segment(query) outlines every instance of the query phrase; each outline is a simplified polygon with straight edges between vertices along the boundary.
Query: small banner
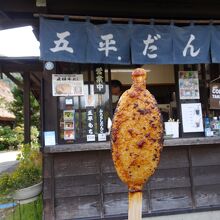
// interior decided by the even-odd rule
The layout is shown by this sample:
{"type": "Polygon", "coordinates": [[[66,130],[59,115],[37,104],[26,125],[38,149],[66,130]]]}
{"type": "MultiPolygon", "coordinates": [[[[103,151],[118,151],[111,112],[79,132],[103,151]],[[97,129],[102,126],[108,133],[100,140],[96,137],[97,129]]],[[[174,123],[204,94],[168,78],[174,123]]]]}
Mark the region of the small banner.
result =
{"type": "Polygon", "coordinates": [[[40,21],[40,59],[47,61],[56,61],[77,62],[81,63],[86,61],[86,50],[87,38],[86,27],[87,23],[81,23],[66,21],[61,21],[49,20],[41,18],[40,21]]]}
{"type": "Polygon", "coordinates": [[[94,117],[94,108],[92,107],[86,107],[86,113],[87,129],[87,140],[88,142],[95,141],[95,132],[94,117]]]}
{"type": "Polygon", "coordinates": [[[106,135],[105,120],[104,111],[104,107],[100,106],[97,109],[97,115],[98,131],[98,141],[106,141],[106,135]]]}
{"type": "Polygon", "coordinates": [[[105,70],[104,66],[96,65],[93,67],[94,77],[94,93],[97,94],[104,94],[106,92],[105,77],[105,70]]]}
{"type": "Polygon", "coordinates": [[[192,26],[182,27],[178,27],[174,26],[172,27],[173,43],[173,63],[178,64],[186,64],[205,63],[209,63],[210,61],[210,56],[209,52],[211,35],[210,26],[198,26],[190,25],[192,26]]]}
{"type": "Polygon", "coordinates": [[[131,43],[132,59],[132,63],[138,64],[149,63],[151,64],[155,63],[166,64],[170,64],[173,62],[172,49],[172,42],[171,27],[169,26],[163,26],[157,25],[159,26],[149,25],[134,25],[132,29],[131,43]]]}
{"type": "Polygon", "coordinates": [[[210,85],[210,109],[220,109],[220,83],[213,83],[211,84],[210,85]]]}
{"type": "Polygon", "coordinates": [[[129,45],[130,41],[130,31],[128,25],[123,25],[107,23],[109,24],[97,25],[89,24],[87,27],[88,40],[87,51],[87,63],[95,63],[124,64],[130,64],[130,49],[129,45]]]}

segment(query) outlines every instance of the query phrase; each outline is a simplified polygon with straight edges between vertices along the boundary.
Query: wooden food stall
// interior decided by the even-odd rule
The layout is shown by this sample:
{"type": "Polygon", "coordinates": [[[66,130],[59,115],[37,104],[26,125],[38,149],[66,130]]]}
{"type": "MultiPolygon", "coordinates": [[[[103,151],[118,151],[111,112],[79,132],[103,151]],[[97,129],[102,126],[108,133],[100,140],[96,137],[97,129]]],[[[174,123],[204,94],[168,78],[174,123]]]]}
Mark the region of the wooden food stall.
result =
{"type": "MultiPolygon", "coordinates": [[[[123,83],[123,91],[130,87],[129,74],[134,68],[141,67],[152,70],[147,88],[154,94],[164,114],[164,122],[168,122],[170,116],[179,127],[175,132],[171,129],[164,135],[164,147],[159,167],[155,174],[145,186],[143,194],[143,216],[151,216],[216,210],[220,210],[220,140],[218,122],[219,118],[213,120],[214,116],[219,116],[219,89],[218,80],[220,69],[218,52],[220,48],[218,42],[220,17],[219,13],[220,7],[217,0],[211,1],[194,1],[190,3],[183,0],[162,2],[158,0],[150,1],[126,1],[126,6],[123,1],[91,1],[83,0],[71,2],[66,0],[16,1],[8,0],[1,4],[0,10],[1,28],[14,27],[18,25],[32,25],[38,37],[40,28],[41,58],[44,69],[38,80],[38,86],[41,90],[42,146],[44,168],[43,172],[44,186],[43,192],[44,214],[44,220],[79,219],[83,220],[114,219],[126,219],[128,204],[127,195],[128,191],[125,185],[118,179],[112,162],[109,138],[109,130],[110,124],[108,118],[112,119],[113,115],[112,107],[111,80],[116,78],[123,83]],[[53,28],[39,26],[40,19],[52,24],[53,28]],[[110,30],[112,35],[102,37],[102,42],[97,41],[98,36],[103,35],[104,28],[106,32],[110,30]],[[165,46],[161,59],[156,55],[161,46],[165,46]],[[107,43],[113,49],[108,54],[105,48],[107,43]],[[143,27],[138,25],[145,25],[149,32],[142,33],[143,27]],[[116,56],[111,56],[114,52],[123,53],[116,56]],[[97,55],[93,50],[98,50],[102,56],[97,55]],[[114,48],[119,41],[120,47],[114,48]],[[112,60],[106,59],[107,53],[112,60]],[[105,25],[103,30],[98,25],[105,25]],[[207,116],[210,123],[205,123],[207,116]],[[176,30],[170,32],[174,25],[176,30]],[[197,57],[201,51],[202,56],[197,57]],[[134,41],[139,38],[139,43],[134,41]]],[[[31,127],[27,117],[27,127],[31,127]]],[[[26,77],[27,89],[30,87],[26,77]]],[[[27,141],[30,135],[27,130],[27,141]]]]}

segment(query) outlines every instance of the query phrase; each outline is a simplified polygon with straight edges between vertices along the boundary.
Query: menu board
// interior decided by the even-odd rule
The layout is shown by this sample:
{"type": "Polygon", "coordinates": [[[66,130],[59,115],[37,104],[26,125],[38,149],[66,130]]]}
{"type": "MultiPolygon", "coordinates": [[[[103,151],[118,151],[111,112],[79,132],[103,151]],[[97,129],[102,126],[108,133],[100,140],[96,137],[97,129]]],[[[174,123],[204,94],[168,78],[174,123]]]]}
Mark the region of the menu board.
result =
{"type": "Polygon", "coordinates": [[[181,104],[182,115],[183,131],[184,133],[197,132],[202,132],[204,131],[203,124],[202,112],[201,103],[188,103],[186,104],[181,104]]]}
{"type": "Polygon", "coordinates": [[[192,99],[200,99],[199,90],[199,86],[198,71],[179,71],[179,95],[181,100],[192,99]]]}
{"type": "Polygon", "coordinates": [[[83,82],[83,75],[81,74],[53,74],[52,77],[52,88],[53,96],[82,96],[84,95],[83,82]]]}

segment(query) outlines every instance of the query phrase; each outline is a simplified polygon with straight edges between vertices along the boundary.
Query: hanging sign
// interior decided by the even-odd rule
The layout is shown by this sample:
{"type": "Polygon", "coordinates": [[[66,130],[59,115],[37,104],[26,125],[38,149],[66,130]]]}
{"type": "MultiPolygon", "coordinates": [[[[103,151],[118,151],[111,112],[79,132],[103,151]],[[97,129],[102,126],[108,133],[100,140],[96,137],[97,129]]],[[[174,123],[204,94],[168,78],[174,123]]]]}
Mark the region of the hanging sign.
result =
{"type": "Polygon", "coordinates": [[[200,99],[199,88],[199,82],[198,75],[198,71],[179,71],[179,92],[180,98],[181,100],[190,99],[200,99]]]}
{"type": "Polygon", "coordinates": [[[210,85],[210,109],[220,109],[220,83],[213,83],[211,84],[210,85]]]}
{"type": "Polygon", "coordinates": [[[97,109],[97,115],[98,131],[98,141],[106,141],[106,132],[105,123],[104,108],[101,106],[100,105],[97,109]]]}
{"type": "Polygon", "coordinates": [[[93,69],[94,73],[94,93],[97,94],[104,94],[106,90],[105,79],[105,71],[104,66],[97,66],[99,65],[93,67],[95,68],[93,69]]]}
{"type": "Polygon", "coordinates": [[[86,107],[86,114],[87,130],[87,140],[88,142],[95,141],[95,133],[94,118],[94,108],[92,107],[86,107]]]}
{"type": "Polygon", "coordinates": [[[81,74],[53,74],[52,77],[52,86],[53,96],[82,96],[84,95],[83,82],[83,75],[81,74]]]}

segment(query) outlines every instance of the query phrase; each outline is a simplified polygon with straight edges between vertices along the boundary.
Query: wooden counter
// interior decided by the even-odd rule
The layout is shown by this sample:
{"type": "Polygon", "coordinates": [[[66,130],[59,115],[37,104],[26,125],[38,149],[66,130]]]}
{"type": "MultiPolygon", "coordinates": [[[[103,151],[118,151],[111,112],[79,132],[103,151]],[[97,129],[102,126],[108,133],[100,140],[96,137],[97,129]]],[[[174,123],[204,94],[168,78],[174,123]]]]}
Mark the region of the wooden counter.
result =
{"type": "MultiPolygon", "coordinates": [[[[57,153],[72,152],[91,151],[106,150],[110,150],[110,142],[92,142],[90,143],[71,144],[59,145],[51,146],[47,146],[43,149],[44,153],[57,153]]],[[[197,146],[209,144],[220,144],[220,137],[198,137],[196,138],[187,138],[169,139],[165,139],[164,142],[164,147],[181,146],[197,146]]]]}

